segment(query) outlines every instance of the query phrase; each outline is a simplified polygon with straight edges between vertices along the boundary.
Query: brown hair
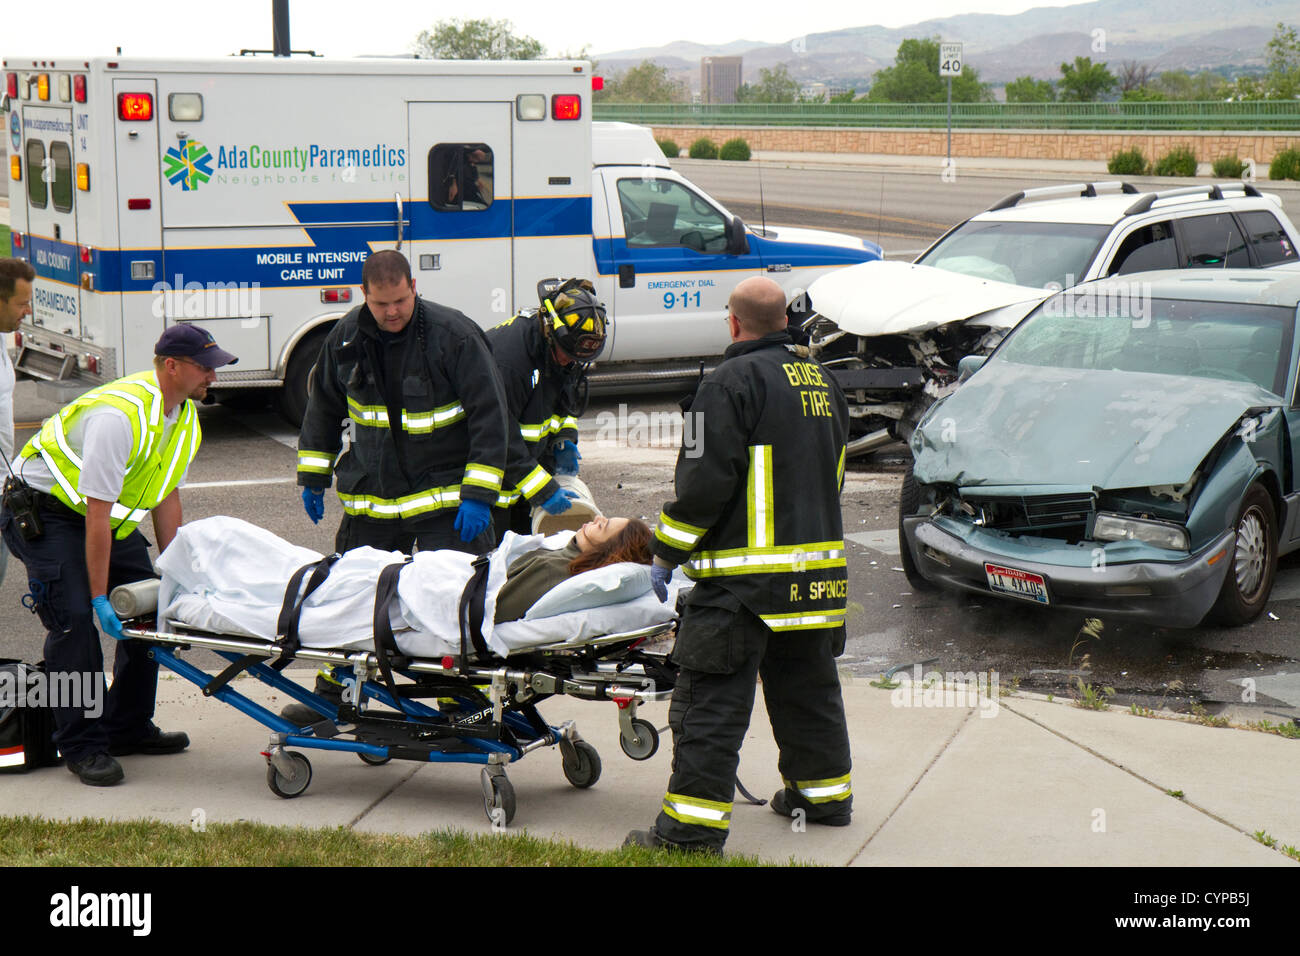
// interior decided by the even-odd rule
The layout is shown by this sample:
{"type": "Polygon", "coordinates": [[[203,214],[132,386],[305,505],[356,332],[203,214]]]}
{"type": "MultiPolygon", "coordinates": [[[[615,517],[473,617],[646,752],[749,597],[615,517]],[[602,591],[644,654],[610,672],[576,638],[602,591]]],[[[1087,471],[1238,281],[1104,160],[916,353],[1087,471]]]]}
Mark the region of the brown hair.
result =
{"type": "Polygon", "coordinates": [[[403,254],[394,250],[380,250],[370,255],[364,263],[362,273],[362,288],[368,290],[377,285],[390,285],[400,282],[410,283],[412,279],[409,262],[403,254]]]}
{"type": "Polygon", "coordinates": [[[30,283],[36,279],[36,271],[29,263],[22,259],[0,257],[0,300],[6,301],[12,297],[16,289],[16,282],[21,279],[30,283]]]}
{"type": "Polygon", "coordinates": [[[649,565],[652,560],[650,545],[654,535],[649,526],[639,519],[630,518],[623,530],[606,542],[596,545],[592,550],[583,552],[569,564],[570,575],[621,562],[632,562],[649,565]]]}

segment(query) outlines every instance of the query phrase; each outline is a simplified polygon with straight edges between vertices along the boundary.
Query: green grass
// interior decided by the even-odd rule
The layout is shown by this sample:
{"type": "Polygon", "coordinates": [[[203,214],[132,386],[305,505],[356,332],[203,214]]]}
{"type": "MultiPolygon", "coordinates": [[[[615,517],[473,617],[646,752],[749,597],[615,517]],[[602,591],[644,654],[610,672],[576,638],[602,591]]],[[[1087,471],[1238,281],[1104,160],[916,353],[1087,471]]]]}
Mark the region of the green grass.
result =
{"type": "Polygon", "coordinates": [[[511,833],[472,835],[457,831],[433,831],[416,837],[358,832],[346,828],[326,829],[289,828],[250,823],[214,823],[197,833],[189,827],[151,821],[111,822],[99,820],[60,821],[0,816],[0,866],[371,866],[380,859],[388,866],[627,866],[776,866],[749,856],[729,855],[720,859],[663,850],[591,850],[564,843],[511,833]]]}
{"type": "Polygon", "coordinates": [[[0,225],[0,252],[4,257],[8,257],[12,256],[12,249],[10,241],[10,228],[6,225],[0,225]]]}
{"type": "Polygon", "coordinates": [[[1101,687],[1095,688],[1090,684],[1085,684],[1081,678],[1076,678],[1076,684],[1079,696],[1075,700],[1076,706],[1087,709],[1091,709],[1104,711],[1109,709],[1107,698],[1116,695],[1113,687],[1101,687]]]}

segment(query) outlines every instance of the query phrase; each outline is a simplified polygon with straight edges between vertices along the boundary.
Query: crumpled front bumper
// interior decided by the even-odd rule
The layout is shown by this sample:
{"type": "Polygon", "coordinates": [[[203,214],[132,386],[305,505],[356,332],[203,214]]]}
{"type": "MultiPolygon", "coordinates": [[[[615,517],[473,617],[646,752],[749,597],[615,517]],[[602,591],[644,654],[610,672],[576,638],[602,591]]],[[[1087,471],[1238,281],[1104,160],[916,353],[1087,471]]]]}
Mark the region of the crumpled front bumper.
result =
{"type": "Polygon", "coordinates": [[[1132,560],[1136,549],[1130,543],[1070,545],[1053,539],[1009,535],[949,520],[914,516],[903,519],[904,534],[915,565],[924,577],[940,585],[1029,604],[1037,603],[991,590],[984,565],[988,562],[1044,576],[1051,607],[1143,621],[1152,625],[1195,628],[1214,604],[1233,563],[1234,532],[1229,529],[1202,550],[1178,560],[1132,560]]]}

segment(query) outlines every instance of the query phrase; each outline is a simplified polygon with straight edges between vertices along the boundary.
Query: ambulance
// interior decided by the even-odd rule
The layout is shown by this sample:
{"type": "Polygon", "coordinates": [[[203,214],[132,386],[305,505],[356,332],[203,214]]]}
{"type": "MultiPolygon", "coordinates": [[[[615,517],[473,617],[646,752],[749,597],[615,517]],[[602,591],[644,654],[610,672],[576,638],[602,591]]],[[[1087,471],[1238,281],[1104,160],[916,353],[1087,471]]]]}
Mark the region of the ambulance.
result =
{"type": "Polygon", "coordinates": [[[362,264],[375,249],[396,249],[408,256],[419,295],[464,312],[487,328],[536,303],[537,281],[552,276],[590,276],[611,314],[611,335],[597,371],[608,383],[634,385],[694,373],[728,345],[724,309],[731,287],[749,275],[771,275],[796,305],[808,284],[832,269],[880,258],[879,246],[848,235],[783,227],[754,229],[672,169],[647,128],[591,121],[593,78],[587,61],[451,61],[244,56],[194,61],[124,58],[7,57],[2,60],[13,253],[36,268],[34,315],[19,331],[18,375],[41,380],[43,393],[65,399],[94,385],[149,366],[155,340],[169,324],[198,322],[240,361],[220,371],[213,395],[224,400],[275,390],[279,409],[294,423],[302,418],[308,375],[331,325],[359,303],[362,264]]]}

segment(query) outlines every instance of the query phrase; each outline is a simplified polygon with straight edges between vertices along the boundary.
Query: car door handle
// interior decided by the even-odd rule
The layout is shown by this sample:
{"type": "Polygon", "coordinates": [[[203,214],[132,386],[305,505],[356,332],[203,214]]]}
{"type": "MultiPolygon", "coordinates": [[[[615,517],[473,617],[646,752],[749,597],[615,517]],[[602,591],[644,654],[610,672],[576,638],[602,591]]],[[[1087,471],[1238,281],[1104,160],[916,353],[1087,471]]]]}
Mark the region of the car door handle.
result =
{"type": "Polygon", "coordinates": [[[618,269],[619,283],[619,288],[633,288],[635,285],[635,268],[633,264],[621,264],[618,269]]]}

